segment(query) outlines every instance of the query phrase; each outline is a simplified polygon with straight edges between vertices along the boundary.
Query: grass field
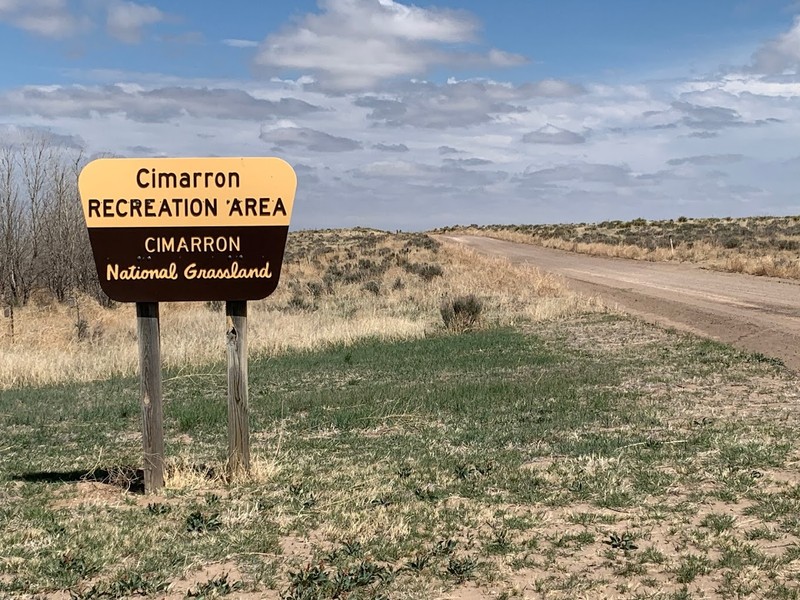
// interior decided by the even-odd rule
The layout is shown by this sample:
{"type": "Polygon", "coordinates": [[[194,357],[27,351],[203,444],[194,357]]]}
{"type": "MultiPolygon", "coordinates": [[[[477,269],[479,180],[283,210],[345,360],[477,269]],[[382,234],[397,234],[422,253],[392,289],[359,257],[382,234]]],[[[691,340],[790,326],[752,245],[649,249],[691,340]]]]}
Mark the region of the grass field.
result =
{"type": "Polygon", "coordinates": [[[168,481],[162,494],[147,497],[138,493],[140,450],[136,378],[6,389],[0,396],[0,597],[91,598],[133,597],[372,598],[800,598],[800,516],[798,394],[795,376],[774,361],[611,315],[593,314],[567,321],[524,324],[392,342],[374,340],[254,359],[250,371],[254,473],[249,482],[227,483],[223,475],[226,418],[224,364],[213,364],[165,372],[168,481]]]}
{"type": "Polygon", "coordinates": [[[732,272],[800,279],[800,216],[782,217],[714,218],[692,219],[681,217],[667,221],[651,221],[640,219],[594,223],[546,225],[498,225],[443,228],[441,232],[469,233],[594,255],[653,261],[692,262],[711,269],[732,272]]]}
{"type": "Polygon", "coordinates": [[[527,267],[509,265],[421,235],[358,230],[294,233],[278,293],[252,306],[249,319],[251,432],[254,467],[250,479],[227,481],[224,321],[219,305],[165,304],[162,316],[168,481],[158,495],[142,495],[140,414],[131,307],[103,308],[83,297],[69,307],[42,298],[15,313],[13,334],[5,322],[0,345],[0,598],[258,598],[294,600],[569,598],[800,598],[800,418],[796,375],[775,361],[603,312],[596,302],[571,294],[559,280],[527,267]],[[475,323],[453,318],[457,302],[481,309],[475,323]]]}

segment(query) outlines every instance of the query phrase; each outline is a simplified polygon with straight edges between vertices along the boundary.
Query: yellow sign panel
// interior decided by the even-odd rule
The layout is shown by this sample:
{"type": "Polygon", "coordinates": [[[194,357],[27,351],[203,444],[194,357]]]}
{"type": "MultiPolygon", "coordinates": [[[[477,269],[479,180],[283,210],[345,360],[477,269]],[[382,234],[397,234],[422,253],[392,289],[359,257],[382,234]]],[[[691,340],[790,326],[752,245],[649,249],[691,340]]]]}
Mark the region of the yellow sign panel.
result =
{"type": "Polygon", "coordinates": [[[157,227],[278,226],[288,227],[297,185],[296,175],[291,166],[281,159],[269,157],[237,158],[98,159],[88,164],[80,174],[79,189],[88,228],[157,227]]]}

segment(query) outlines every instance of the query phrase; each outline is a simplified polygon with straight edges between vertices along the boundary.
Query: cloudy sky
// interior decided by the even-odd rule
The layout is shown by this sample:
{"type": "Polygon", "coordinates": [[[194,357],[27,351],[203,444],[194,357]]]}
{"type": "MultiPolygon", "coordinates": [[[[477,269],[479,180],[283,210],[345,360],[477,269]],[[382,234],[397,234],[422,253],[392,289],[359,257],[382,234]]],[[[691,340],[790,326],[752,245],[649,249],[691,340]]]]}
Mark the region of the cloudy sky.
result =
{"type": "Polygon", "coordinates": [[[611,219],[800,214],[800,2],[788,0],[491,0],[338,0],[248,1],[0,0],[0,143],[13,143],[32,129],[43,129],[58,143],[131,157],[192,156],[281,156],[296,168],[299,184],[293,225],[297,228],[359,225],[404,230],[462,223],[542,223],[611,219]]]}

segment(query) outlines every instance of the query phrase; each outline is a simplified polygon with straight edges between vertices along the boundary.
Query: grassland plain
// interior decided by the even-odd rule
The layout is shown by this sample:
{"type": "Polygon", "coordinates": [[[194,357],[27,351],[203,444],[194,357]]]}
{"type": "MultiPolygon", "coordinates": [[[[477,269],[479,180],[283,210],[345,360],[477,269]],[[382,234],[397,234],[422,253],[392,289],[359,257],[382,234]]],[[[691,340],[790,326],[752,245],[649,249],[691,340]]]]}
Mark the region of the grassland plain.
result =
{"type": "MultiPolygon", "coordinates": [[[[355,255],[320,267],[304,265],[309,250],[301,249],[290,259],[315,274],[279,296],[282,315],[346,312],[352,320],[398,276],[423,302],[409,305],[426,327],[405,339],[374,332],[290,348],[265,349],[251,359],[250,378],[254,471],[250,479],[231,483],[225,479],[225,366],[204,355],[190,366],[174,364],[164,374],[168,474],[166,488],[157,496],[141,496],[138,383],[131,373],[89,381],[53,377],[48,385],[25,380],[0,392],[0,598],[233,597],[300,599],[661,598],[800,598],[800,409],[796,376],[771,359],[601,312],[574,315],[581,303],[564,294],[556,282],[416,238],[405,258],[385,270],[376,295],[364,278],[344,282],[342,263],[367,271],[358,254],[360,237],[379,237],[365,251],[379,253],[383,244],[406,246],[409,239],[370,232],[330,233],[355,255]],[[486,306],[484,326],[458,334],[435,325],[443,295],[477,291],[486,306]],[[323,289],[317,296],[310,288],[320,275],[350,302],[339,308],[323,289]],[[571,315],[569,319],[542,319],[542,302],[550,315],[571,315]],[[444,271],[427,279],[414,273],[432,271],[444,271]]],[[[374,313],[391,312],[387,297],[374,313]]],[[[75,343],[92,346],[91,336],[75,343]]]]}
{"type": "MultiPolygon", "coordinates": [[[[516,321],[554,318],[592,309],[592,303],[572,293],[557,278],[530,268],[510,266],[507,261],[482,257],[455,244],[442,245],[423,234],[393,234],[369,230],[301,231],[290,234],[281,282],[275,294],[263,301],[250,303],[249,336],[251,353],[273,355],[293,349],[315,349],[335,342],[348,343],[367,336],[388,340],[420,338],[441,325],[439,309],[444,298],[476,293],[485,303],[484,321],[512,326],[516,321]]],[[[136,366],[135,317],[130,304],[106,309],[90,298],[78,297],[68,306],[39,295],[28,306],[14,311],[14,319],[0,317],[0,389],[78,380],[85,381],[135,373],[136,366]]],[[[166,367],[207,364],[225,355],[225,321],[222,303],[171,303],[161,305],[162,355],[166,367]]]]}
{"type": "Polygon", "coordinates": [[[714,218],[692,219],[682,217],[665,221],[651,221],[640,219],[594,223],[546,225],[502,225],[455,227],[444,228],[438,231],[492,236],[497,238],[600,256],[616,257],[640,260],[691,262],[716,270],[796,279],[800,279],[800,216],[782,217],[714,218]]]}

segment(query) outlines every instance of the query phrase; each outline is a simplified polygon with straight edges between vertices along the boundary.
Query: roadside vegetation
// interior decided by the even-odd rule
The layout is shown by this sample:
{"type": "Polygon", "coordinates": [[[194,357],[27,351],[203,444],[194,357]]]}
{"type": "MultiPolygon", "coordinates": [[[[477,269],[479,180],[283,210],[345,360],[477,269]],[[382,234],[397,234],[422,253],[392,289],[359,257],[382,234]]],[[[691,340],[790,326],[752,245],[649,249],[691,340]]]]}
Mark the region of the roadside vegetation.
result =
{"type": "Polygon", "coordinates": [[[436,231],[442,233],[483,235],[502,239],[599,256],[616,257],[640,260],[690,262],[713,270],[796,279],[800,279],[800,216],[783,217],[714,218],[694,219],[683,217],[666,221],[650,221],[643,219],[592,223],[545,225],[504,225],[448,227],[436,231]]]}
{"type": "MultiPolygon", "coordinates": [[[[483,257],[456,244],[442,244],[423,234],[393,234],[372,230],[293,231],[290,235],[278,290],[266,300],[249,303],[248,331],[251,355],[277,355],[293,349],[319,349],[335,343],[350,343],[368,336],[383,340],[419,338],[443,328],[442,306],[472,294],[481,307],[480,322],[486,325],[513,325],[521,320],[553,319],[593,309],[593,303],[570,292],[558,278],[531,267],[513,266],[506,260],[483,257]]],[[[63,303],[45,290],[31,295],[31,301],[0,317],[0,389],[24,385],[40,385],[69,380],[93,380],[137,372],[136,320],[133,305],[103,302],[84,294],[69,294],[63,303]]],[[[224,302],[208,303],[164,303],[161,308],[162,360],[166,366],[176,368],[213,362],[225,356],[225,329],[224,302]]],[[[461,317],[447,322],[458,329],[461,317]]]]}

